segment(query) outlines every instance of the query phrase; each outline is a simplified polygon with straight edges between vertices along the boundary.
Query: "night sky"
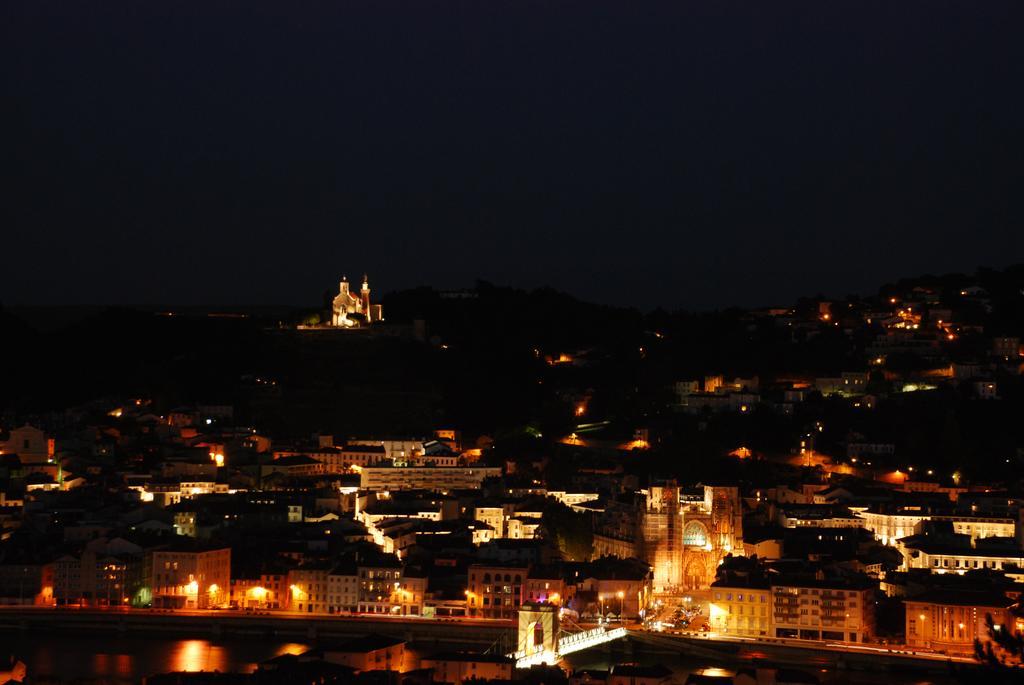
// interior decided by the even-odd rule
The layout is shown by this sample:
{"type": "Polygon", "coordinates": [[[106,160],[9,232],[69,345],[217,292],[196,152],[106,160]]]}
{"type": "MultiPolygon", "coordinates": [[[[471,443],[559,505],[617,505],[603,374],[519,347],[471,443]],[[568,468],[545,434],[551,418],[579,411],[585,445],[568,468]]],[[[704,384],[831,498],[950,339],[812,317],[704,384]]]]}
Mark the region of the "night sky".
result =
{"type": "Polygon", "coordinates": [[[1024,4],[1020,0],[885,2],[379,2],[181,2],[9,0],[0,5],[0,188],[0,299],[6,304],[315,304],[343,273],[356,278],[366,271],[378,293],[421,285],[468,287],[478,279],[527,288],[549,285],[587,299],[615,304],[699,308],[787,303],[800,294],[866,292],[893,278],[1024,262],[1024,210],[1021,199],[1024,129],[1024,4]]]}

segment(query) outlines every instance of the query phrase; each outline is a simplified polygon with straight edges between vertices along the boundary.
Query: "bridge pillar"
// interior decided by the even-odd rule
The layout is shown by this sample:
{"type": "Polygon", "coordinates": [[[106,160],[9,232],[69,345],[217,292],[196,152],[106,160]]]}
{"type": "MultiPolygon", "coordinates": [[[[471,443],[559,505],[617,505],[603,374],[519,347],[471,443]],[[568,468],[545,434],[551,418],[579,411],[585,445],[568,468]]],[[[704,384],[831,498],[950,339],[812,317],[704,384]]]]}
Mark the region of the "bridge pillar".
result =
{"type": "Polygon", "coordinates": [[[518,619],[518,632],[516,654],[522,658],[542,654],[557,655],[560,626],[558,615],[558,607],[550,604],[532,603],[525,603],[519,608],[518,619]]]}

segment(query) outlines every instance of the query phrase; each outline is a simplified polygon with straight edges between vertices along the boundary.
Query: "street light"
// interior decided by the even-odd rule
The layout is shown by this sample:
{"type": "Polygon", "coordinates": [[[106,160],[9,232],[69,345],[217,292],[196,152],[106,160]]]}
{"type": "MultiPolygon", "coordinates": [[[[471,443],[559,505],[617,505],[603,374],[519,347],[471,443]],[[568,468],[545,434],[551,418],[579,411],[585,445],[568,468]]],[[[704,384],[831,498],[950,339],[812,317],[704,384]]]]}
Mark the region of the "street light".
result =
{"type": "Polygon", "coordinates": [[[249,593],[256,602],[258,607],[262,606],[267,594],[267,589],[261,586],[257,586],[250,589],[249,593]]]}

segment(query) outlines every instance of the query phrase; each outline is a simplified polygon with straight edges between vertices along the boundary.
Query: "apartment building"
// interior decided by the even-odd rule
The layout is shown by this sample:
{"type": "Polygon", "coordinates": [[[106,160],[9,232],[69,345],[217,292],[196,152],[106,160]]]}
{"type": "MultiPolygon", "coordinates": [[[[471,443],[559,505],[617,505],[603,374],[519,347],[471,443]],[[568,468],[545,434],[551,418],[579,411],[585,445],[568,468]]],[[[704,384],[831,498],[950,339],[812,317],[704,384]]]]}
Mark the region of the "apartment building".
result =
{"type": "Polygon", "coordinates": [[[775,577],[771,583],[772,631],[774,637],[847,642],[866,642],[874,633],[874,584],[865,578],[824,578],[820,573],[814,577],[775,577]]]}
{"type": "Polygon", "coordinates": [[[755,578],[747,578],[716,582],[711,585],[712,597],[709,608],[709,622],[713,631],[733,635],[755,637],[773,635],[772,591],[768,581],[755,578]]]}
{"type": "Polygon", "coordinates": [[[528,569],[527,565],[488,565],[474,564],[469,567],[467,590],[467,614],[472,617],[511,619],[516,618],[518,610],[523,601],[523,596],[528,569]]]}
{"type": "Polygon", "coordinates": [[[310,563],[290,570],[288,574],[289,604],[289,610],[305,613],[318,614],[328,614],[329,598],[329,583],[328,576],[331,570],[331,565],[324,563],[310,563]]]}
{"type": "Polygon", "coordinates": [[[226,606],[230,598],[231,547],[219,547],[205,548],[200,546],[184,544],[150,552],[151,584],[153,605],[158,607],[203,609],[226,606]]]}
{"type": "Polygon", "coordinates": [[[447,491],[463,489],[479,489],[484,479],[501,476],[501,467],[379,467],[364,467],[360,472],[360,489],[378,491],[385,490],[418,490],[447,491]]]}

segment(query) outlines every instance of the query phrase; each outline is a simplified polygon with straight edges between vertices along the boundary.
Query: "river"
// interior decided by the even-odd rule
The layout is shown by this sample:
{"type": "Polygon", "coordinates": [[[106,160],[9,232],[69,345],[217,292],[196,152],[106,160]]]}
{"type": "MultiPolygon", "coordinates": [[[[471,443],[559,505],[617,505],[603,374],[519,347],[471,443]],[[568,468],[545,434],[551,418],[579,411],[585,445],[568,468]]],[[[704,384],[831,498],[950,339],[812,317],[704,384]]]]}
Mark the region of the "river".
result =
{"type": "MultiPolygon", "coordinates": [[[[158,673],[177,671],[252,671],[261,661],[286,653],[300,653],[309,648],[310,644],[267,639],[229,639],[217,640],[130,636],[93,636],[83,637],[57,633],[0,633],[0,659],[12,653],[26,663],[31,683],[38,685],[73,683],[77,685],[137,685],[143,677],[158,673]]],[[[908,674],[819,671],[815,672],[825,684],[837,685],[949,685],[953,680],[942,676],[916,676],[908,674]]],[[[675,672],[680,683],[687,674],[711,667],[730,667],[725,663],[710,663],[682,656],[650,655],[637,654],[633,659],[642,663],[663,663],[675,672]]],[[[607,669],[613,663],[623,660],[625,655],[594,649],[571,655],[565,659],[569,667],[607,669]]]]}
{"type": "Polygon", "coordinates": [[[106,636],[84,637],[55,633],[0,633],[0,659],[12,653],[26,664],[32,684],[85,682],[101,685],[135,685],[145,676],[170,671],[251,671],[261,661],[286,653],[300,653],[309,648],[308,644],[267,640],[230,640],[180,639],[106,636]]]}

